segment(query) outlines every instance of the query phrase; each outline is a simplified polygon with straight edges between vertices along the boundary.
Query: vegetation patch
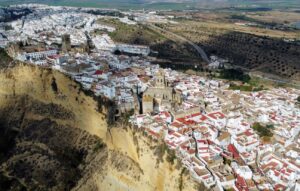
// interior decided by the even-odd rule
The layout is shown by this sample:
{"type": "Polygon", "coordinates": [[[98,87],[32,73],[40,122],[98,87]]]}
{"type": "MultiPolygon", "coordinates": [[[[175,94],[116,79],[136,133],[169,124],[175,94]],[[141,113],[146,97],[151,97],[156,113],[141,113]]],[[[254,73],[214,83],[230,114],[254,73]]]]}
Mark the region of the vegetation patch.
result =
{"type": "Polygon", "coordinates": [[[255,92],[264,90],[263,86],[255,87],[252,85],[247,85],[243,84],[243,85],[230,84],[230,85],[229,89],[232,90],[237,90],[244,91],[253,92],[253,91],[255,92]]]}
{"type": "Polygon", "coordinates": [[[56,81],[55,77],[54,79],[53,77],[52,80],[51,86],[53,91],[57,94],[58,92],[58,87],[56,81]]]}
{"type": "Polygon", "coordinates": [[[99,139],[99,141],[98,139],[93,149],[94,152],[98,152],[99,151],[105,147],[105,145],[102,141],[102,140],[99,139]]]}
{"type": "Polygon", "coordinates": [[[187,171],[186,168],[183,168],[181,171],[180,175],[179,184],[179,190],[182,191],[183,189],[183,177],[185,172],[187,171]]]}
{"type": "Polygon", "coordinates": [[[8,177],[3,174],[0,174],[0,186],[1,184],[0,190],[7,190],[22,191],[26,191],[27,189],[20,181],[15,178],[11,177],[8,177]]]}
{"type": "Polygon", "coordinates": [[[255,122],[252,126],[253,129],[257,132],[260,137],[265,137],[264,139],[268,139],[266,137],[272,137],[273,135],[272,130],[274,129],[274,125],[268,125],[264,126],[257,122],[255,122]]]}
{"type": "Polygon", "coordinates": [[[0,69],[6,68],[8,65],[12,60],[10,56],[8,55],[4,49],[0,48],[0,69]]]}
{"type": "Polygon", "coordinates": [[[19,132],[11,128],[9,128],[0,121],[0,162],[4,161],[7,158],[7,154],[8,156],[10,150],[15,146],[15,138],[17,137],[18,133],[19,132]]]}
{"type": "Polygon", "coordinates": [[[163,158],[167,149],[167,145],[164,143],[161,144],[156,147],[154,152],[157,157],[158,157],[158,161],[164,162],[162,161],[164,161],[163,158]]]}
{"type": "Polygon", "coordinates": [[[175,161],[176,157],[176,155],[175,151],[167,148],[167,152],[168,154],[166,160],[172,164],[173,165],[175,161]]]}
{"type": "Polygon", "coordinates": [[[226,166],[227,163],[230,167],[232,161],[231,160],[224,157],[223,158],[223,162],[226,166]]]}
{"type": "Polygon", "coordinates": [[[220,73],[219,77],[224,79],[233,80],[238,80],[244,82],[248,82],[252,79],[251,78],[248,74],[245,74],[242,70],[236,69],[224,69],[220,71],[220,73]]]}
{"type": "Polygon", "coordinates": [[[159,161],[163,162],[164,160],[163,161],[165,154],[166,153],[167,153],[166,160],[173,165],[176,159],[176,154],[174,150],[169,149],[167,145],[164,142],[160,144],[156,147],[154,152],[157,157],[158,157],[158,161],[159,161]]]}

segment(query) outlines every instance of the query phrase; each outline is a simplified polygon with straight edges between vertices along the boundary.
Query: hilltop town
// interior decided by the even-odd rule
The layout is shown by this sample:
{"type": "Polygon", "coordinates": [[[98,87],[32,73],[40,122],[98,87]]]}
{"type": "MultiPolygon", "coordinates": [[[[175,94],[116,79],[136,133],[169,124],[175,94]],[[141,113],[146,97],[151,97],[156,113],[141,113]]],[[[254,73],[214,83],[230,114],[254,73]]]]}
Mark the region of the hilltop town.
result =
{"type": "MultiPolygon", "coordinates": [[[[189,172],[196,182],[203,183],[207,189],[244,191],[253,190],[299,190],[300,166],[300,111],[299,102],[300,90],[288,87],[266,88],[250,91],[244,91],[233,89],[230,81],[217,78],[189,74],[167,68],[163,68],[153,63],[156,59],[155,55],[149,46],[116,42],[111,38],[110,33],[115,32],[116,28],[96,21],[104,18],[115,19],[127,25],[137,25],[141,22],[154,22],[165,23],[172,22],[165,16],[158,15],[154,12],[136,13],[123,13],[124,17],[101,14],[92,14],[92,9],[82,9],[62,7],[53,7],[42,5],[19,5],[18,8],[29,8],[32,12],[16,20],[0,24],[0,44],[14,60],[28,64],[60,71],[79,83],[84,91],[89,92],[94,96],[110,101],[112,110],[110,114],[113,122],[128,116],[126,119],[134,130],[142,132],[153,141],[166,145],[167,149],[189,172]]],[[[215,67],[220,67],[217,58],[211,64],[215,67]]],[[[52,88],[56,89],[55,79],[52,88]]]]}

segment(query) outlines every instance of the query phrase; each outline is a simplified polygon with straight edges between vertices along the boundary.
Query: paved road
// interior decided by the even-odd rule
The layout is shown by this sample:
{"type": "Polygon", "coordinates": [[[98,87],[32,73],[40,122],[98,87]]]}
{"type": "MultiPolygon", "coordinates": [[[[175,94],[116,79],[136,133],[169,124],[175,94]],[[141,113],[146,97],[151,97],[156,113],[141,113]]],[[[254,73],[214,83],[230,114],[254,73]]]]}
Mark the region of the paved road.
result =
{"type": "Polygon", "coordinates": [[[149,24],[145,24],[148,26],[152,28],[153,29],[161,31],[169,34],[170,35],[174,36],[176,38],[186,42],[194,48],[205,62],[208,64],[210,63],[209,59],[207,55],[203,49],[196,44],[189,40],[172,32],[168,31],[164,29],[148,23],[149,24]]]}

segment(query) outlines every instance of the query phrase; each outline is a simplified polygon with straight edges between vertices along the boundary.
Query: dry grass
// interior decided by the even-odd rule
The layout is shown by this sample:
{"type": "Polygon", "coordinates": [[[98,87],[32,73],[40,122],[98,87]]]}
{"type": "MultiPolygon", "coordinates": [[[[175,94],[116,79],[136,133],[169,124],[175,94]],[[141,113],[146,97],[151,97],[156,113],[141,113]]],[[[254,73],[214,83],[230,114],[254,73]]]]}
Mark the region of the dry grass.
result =
{"type": "Polygon", "coordinates": [[[274,11],[269,11],[267,12],[263,12],[247,13],[247,16],[254,19],[265,22],[267,22],[271,23],[271,22],[284,24],[287,23],[291,23],[295,22],[300,21],[300,13],[292,12],[274,11]]]}
{"type": "Polygon", "coordinates": [[[116,31],[109,33],[110,37],[116,42],[134,44],[147,45],[151,45],[164,42],[166,39],[164,36],[142,25],[128,25],[123,23],[116,19],[100,19],[96,22],[106,25],[111,26],[116,28],[116,31]]]}
{"type": "Polygon", "coordinates": [[[169,28],[175,32],[184,33],[192,33],[200,30],[201,31],[206,31],[219,34],[221,35],[233,31],[246,33],[264,37],[265,36],[276,38],[282,38],[295,39],[300,38],[299,33],[298,31],[286,31],[274,30],[256,27],[245,26],[241,26],[234,23],[224,22],[221,23],[217,21],[204,21],[206,22],[190,20],[184,20],[186,21],[182,21],[178,24],[174,25],[169,25],[168,28],[169,28]]]}

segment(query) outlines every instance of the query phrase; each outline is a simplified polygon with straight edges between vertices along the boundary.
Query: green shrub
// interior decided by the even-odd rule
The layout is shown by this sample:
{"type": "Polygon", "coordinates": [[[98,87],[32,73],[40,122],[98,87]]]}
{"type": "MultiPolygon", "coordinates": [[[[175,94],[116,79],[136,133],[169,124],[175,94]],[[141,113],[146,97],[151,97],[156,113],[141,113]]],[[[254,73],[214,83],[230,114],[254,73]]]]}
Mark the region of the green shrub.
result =
{"type": "Polygon", "coordinates": [[[261,137],[271,137],[273,136],[273,132],[272,134],[271,129],[272,129],[275,127],[271,125],[264,126],[257,122],[253,124],[252,127],[259,135],[261,137]]]}
{"type": "Polygon", "coordinates": [[[244,72],[242,70],[238,69],[224,69],[220,71],[220,78],[231,80],[237,80],[248,83],[251,79],[249,75],[248,74],[244,74],[244,72]]]}

